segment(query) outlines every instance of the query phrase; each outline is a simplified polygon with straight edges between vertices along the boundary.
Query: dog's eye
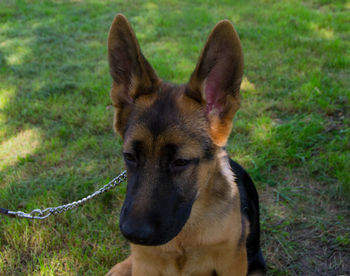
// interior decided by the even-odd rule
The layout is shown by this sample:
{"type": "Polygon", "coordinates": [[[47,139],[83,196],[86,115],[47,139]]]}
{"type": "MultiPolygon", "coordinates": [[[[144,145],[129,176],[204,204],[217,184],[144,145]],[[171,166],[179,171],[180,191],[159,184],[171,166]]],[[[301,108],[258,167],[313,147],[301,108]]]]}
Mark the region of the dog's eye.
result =
{"type": "Polygon", "coordinates": [[[184,167],[190,163],[190,160],[182,159],[175,159],[177,160],[173,161],[173,165],[174,167],[178,167],[179,168],[184,167]]]}
{"type": "Polygon", "coordinates": [[[125,161],[131,162],[134,163],[136,162],[136,158],[133,154],[127,153],[123,153],[125,161]]]}

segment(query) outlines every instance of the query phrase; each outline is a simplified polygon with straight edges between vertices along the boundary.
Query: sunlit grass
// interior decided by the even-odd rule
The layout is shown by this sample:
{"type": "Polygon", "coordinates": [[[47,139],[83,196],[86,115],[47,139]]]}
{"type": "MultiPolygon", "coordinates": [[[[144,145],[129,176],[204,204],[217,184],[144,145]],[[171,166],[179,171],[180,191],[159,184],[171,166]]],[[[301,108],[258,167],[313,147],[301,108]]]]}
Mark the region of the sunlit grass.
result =
{"type": "MultiPolygon", "coordinates": [[[[11,101],[11,100],[15,95],[15,88],[13,85],[12,87],[0,88],[0,109],[5,108],[11,101]]],[[[0,119],[1,121],[1,117],[0,119]]]]}
{"type": "Polygon", "coordinates": [[[257,92],[257,90],[254,84],[251,82],[245,77],[244,77],[242,82],[241,85],[241,90],[245,93],[253,94],[257,92]]]}
{"type": "Polygon", "coordinates": [[[27,129],[29,130],[24,130],[20,132],[14,137],[12,137],[6,141],[0,144],[0,170],[5,168],[10,165],[15,165],[19,161],[24,158],[30,155],[35,153],[35,151],[41,143],[41,139],[40,130],[36,129],[27,129]]]}
{"type": "Polygon", "coordinates": [[[335,35],[334,30],[327,28],[320,28],[317,24],[311,23],[310,24],[310,29],[314,31],[322,38],[328,39],[330,40],[335,39],[336,36],[335,35]]]}

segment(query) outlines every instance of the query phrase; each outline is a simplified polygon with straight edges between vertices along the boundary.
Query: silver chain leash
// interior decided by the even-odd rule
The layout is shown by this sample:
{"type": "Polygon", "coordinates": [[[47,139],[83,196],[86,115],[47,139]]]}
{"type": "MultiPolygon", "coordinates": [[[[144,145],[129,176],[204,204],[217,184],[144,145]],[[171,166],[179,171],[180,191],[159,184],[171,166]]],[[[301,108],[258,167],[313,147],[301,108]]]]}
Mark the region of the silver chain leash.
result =
{"type": "Polygon", "coordinates": [[[9,215],[7,216],[29,219],[37,219],[42,220],[47,218],[51,215],[55,215],[75,208],[84,204],[88,201],[114,188],[127,179],[127,175],[126,171],[124,171],[108,183],[93,193],[77,201],[72,202],[67,204],[55,207],[49,207],[43,210],[39,209],[33,209],[30,213],[26,213],[21,211],[11,211],[0,207],[0,214],[9,215]]]}

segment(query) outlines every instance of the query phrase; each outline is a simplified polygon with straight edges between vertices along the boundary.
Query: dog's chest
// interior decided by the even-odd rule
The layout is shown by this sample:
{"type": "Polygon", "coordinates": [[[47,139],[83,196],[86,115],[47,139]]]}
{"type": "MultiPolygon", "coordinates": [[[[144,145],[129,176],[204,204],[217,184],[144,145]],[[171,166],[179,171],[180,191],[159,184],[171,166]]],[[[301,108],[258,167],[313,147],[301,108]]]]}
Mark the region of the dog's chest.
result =
{"type": "Polygon", "coordinates": [[[197,275],[206,276],[210,276],[217,275],[216,269],[217,269],[218,258],[220,254],[220,250],[217,248],[202,248],[200,249],[191,249],[187,251],[182,254],[175,257],[169,263],[172,268],[170,269],[174,271],[174,275],[189,276],[197,275]]]}
{"type": "Polygon", "coordinates": [[[206,276],[223,275],[219,272],[225,270],[225,266],[231,262],[230,260],[235,259],[235,253],[232,246],[228,246],[225,242],[221,244],[188,249],[177,252],[163,252],[159,254],[148,254],[147,257],[143,254],[142,259],[142,264],[138,263],[137,266],[140,267],[142,266],[144,270],[153,275],[170,276],[206,276]]]}

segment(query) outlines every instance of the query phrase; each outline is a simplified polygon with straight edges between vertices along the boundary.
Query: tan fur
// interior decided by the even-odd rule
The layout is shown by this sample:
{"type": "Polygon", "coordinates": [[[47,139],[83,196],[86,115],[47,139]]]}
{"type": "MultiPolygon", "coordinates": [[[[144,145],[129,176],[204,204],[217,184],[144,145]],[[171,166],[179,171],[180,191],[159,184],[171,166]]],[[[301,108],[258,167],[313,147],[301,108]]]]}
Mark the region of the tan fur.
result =
{"type": "Polygon", "coordinates": [[[132,256],[130,256],[122,262],[114,266],[106,275],[107,276],[114,276],[118,275],[123,276],[132,276],[132,256]]]}

